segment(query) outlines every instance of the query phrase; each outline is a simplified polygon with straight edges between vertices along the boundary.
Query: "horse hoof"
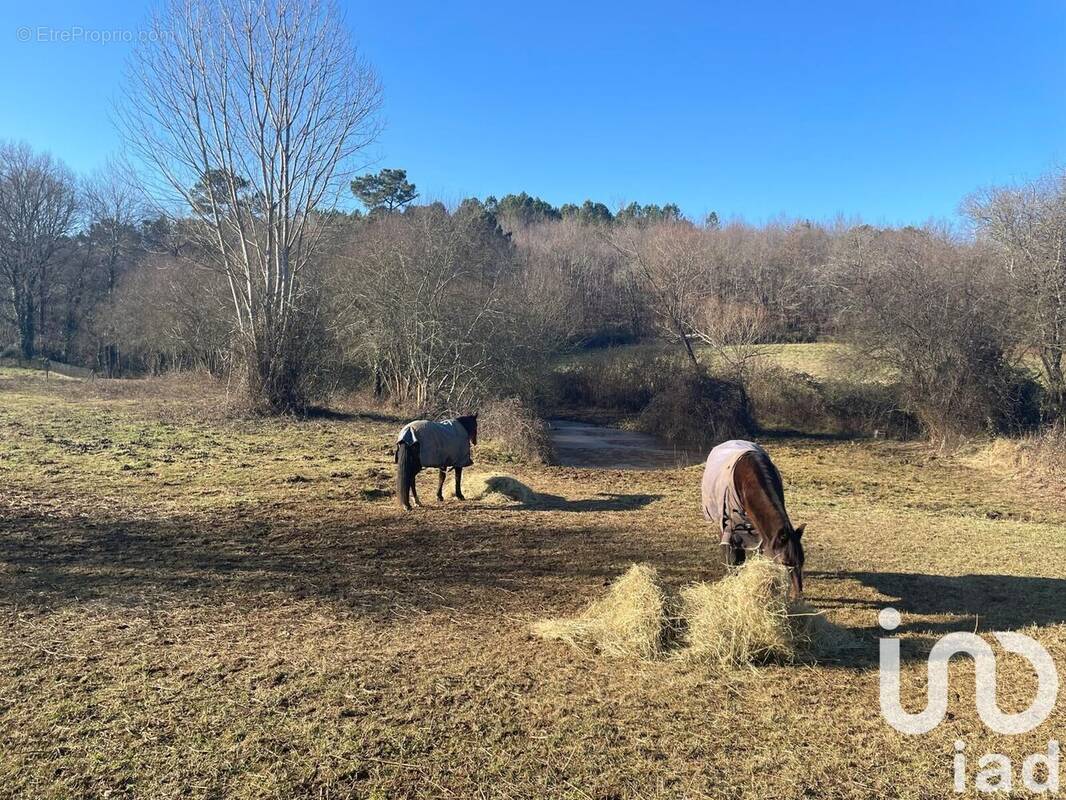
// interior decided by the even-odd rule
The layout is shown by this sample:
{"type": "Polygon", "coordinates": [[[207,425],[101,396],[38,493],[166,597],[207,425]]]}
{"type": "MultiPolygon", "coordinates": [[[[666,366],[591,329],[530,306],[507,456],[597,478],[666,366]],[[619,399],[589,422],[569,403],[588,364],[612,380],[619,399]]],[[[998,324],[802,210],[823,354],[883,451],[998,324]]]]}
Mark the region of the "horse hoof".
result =
{"type": "Polygon", "coordinates": [[[437,501],[440,502],[444,502],[444,498],[443,495],[437,495],[437,501]]]}
{"type": "Polygon", "coordinates": [[[456,499],[457,499],[461,501],[465,501],[465,496],[459,493],[455,494],[456,499]]]}

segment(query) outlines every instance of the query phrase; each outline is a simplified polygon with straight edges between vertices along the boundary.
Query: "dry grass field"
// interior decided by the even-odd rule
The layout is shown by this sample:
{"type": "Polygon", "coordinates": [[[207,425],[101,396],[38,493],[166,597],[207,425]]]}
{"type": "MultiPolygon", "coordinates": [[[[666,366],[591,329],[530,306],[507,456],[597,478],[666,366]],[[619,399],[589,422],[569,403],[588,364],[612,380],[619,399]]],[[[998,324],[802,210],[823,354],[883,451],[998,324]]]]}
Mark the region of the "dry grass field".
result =
{"type": "MultiPolygon", "coordinates": [[[[830,342],[794,343],[770,344],[759,347],[766,363],[793,371],[804,373],[823,379],[836,376],[840,371],[838,362],[846,349],[844,345],[830,342]]],[[[678,343],[653,343],[621,346],[602,350],[589,350],[568,356],[563,362],[573,363],[600,358],[605,354],[612,355],[632,354],[641,357],[675,355],[679,360],[684,358],[683,351],[678,343]]],[[[697,344],[696,349],[712,362],[711,349],[704,345],[697,344]]]]}
{"type": "MultiPolygon", "coordinates": [[[[784,473],[792,518],[808,524],[808,600],[857,636],[862,646],[837,663],[779,665],[724,671],[669,662],[616,661],[535,639],[528,630],[537,619],[575,614],[635,561],[653,565],[672,588],[720,575],[718,547],[697,510],[700,466],[659,472],[506,465],[522,482],[557,499],[537,507],[448,500],[405,515],[392,500],[390,442],[399,420],[338,412],[303,421],[227,418],[224,398],[214,385],[165,381],[82,383],[7,370],[0,380],[0,796],[43,798],[527,798],[938,798],[951,796],[953,743],[962,738],[973,756],[995,750],[1020,760],[1066,734],[1066,697],[1044,725],[1024,736],[1000,737],[985,730],[974,712],[972,664],[955,663],[949,716],[932,734],[905,738],[882,721],[878,712],[877,611],[888,604],[903,611],[904,701],[914,711],[924,703],[925,655],[935,638],[946,631],[1020,629],[1038,638],[1066,668],[1066,502],[1057,490],[1027,484],[980,462],[934,458],[918,444],[786,438],[764,442],[784,473]]],[[[1004,655],[999,662],[1000,705],[1012,711],[1027,706],[1036,680],[1023,659],[1004,655]]]]}

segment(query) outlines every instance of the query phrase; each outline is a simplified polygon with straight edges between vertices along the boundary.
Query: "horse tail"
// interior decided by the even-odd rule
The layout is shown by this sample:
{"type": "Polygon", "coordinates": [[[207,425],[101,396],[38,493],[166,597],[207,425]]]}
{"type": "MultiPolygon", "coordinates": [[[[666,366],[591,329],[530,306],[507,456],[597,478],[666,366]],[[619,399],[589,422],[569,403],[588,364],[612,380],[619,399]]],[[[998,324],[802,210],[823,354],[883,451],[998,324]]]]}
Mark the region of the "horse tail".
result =
{"type": "Polygon", "coordinates": [[[413,476],[419,471],[420,467],[417,450],[417,446],[403,442],[398,442],[396,448],[396,486],[398,499],[404,508],[410,508],[410,496],[413,476]]]}

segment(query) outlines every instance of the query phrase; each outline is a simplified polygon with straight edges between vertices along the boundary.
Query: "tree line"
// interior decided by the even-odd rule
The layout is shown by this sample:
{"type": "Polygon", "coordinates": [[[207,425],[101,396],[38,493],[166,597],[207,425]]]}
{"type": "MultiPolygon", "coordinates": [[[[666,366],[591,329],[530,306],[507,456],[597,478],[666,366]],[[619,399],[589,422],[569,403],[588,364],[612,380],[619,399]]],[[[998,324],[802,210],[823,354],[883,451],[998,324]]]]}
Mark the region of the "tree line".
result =
{"type": "Polygon", "coordinates": [[[784,220],[758,225],[718,219],[687,220],[677,205],[632,203],[613,209],[593,199],[556,206],[527,192],[464,200],[452,208],[423,200],[402,168],[359,175],[353,168],[379,131],[380,85],[328,3],[231,5],[207,0],[166,0],[151,19],[152,35],[138,47],[117,118],[137,170],[115,162],[91,177],[76,177],[61,160],[21,142],[0,145],[0,342],[7,357],[60,359],[112,376],[196,368],[239,379],[255,409],[271,412],[304,409],[334,386],[360,386],[384,399],[428,410],[465,407],[495,393],[521,394],[535,401],[556,356],[577,349],[661,339],[671,340],[694,375],[710,370],[743,384],[759,363],[760,344],[830,338],[851,343],[855,369],[891,371],[903,403],[929,429],[1007,429],[1022,423],[1061,420],[1066,412],[1066,178],[1060,170],[1022,185],[980,190],[964,201],[965,229],[936,226],[885,228],[849,221],[784,220]],[[344,211],[354,197],[366,211],[344,211]]]}

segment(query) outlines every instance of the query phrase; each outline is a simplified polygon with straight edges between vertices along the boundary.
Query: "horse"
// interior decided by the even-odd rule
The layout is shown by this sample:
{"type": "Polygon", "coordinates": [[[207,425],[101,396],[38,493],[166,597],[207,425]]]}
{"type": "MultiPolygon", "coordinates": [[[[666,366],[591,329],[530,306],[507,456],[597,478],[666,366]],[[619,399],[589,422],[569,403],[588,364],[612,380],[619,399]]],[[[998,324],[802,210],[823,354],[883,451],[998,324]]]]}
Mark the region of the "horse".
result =
{"type": "Polygon", "coordinates": [[[789,569],[792,593],[797,597],[802,596],[804,556],[802,540],[805,524],[794,528],[785,509],[783,485],[780,473],[766,452],[757,444],[741,440],[732,440],[716,446],[708,456],[702,483],[702,509],[705,519],[719,524],[722,531],[721,546],[724,563],[730,567],[741,566],[749,550],[765,553],[789,569]]]}
{"type": "Polygon", "coordinates": [[[439,467],[438,501],[443,501],[443,488],[448,467],[453,468],[455,476],[455,497],[460,500],[465,500],[461,488],[462,470],[473,463],[470,454],[470,445],[477,445],[477,413],[437,422],[422,419],[410,422],[401,429],[396,439],[395,452],[397,494],[401,506],[406,510],[411,510],[410,498],[421,507],[415,484],[415,477],[424,467],[439,467]]]}

